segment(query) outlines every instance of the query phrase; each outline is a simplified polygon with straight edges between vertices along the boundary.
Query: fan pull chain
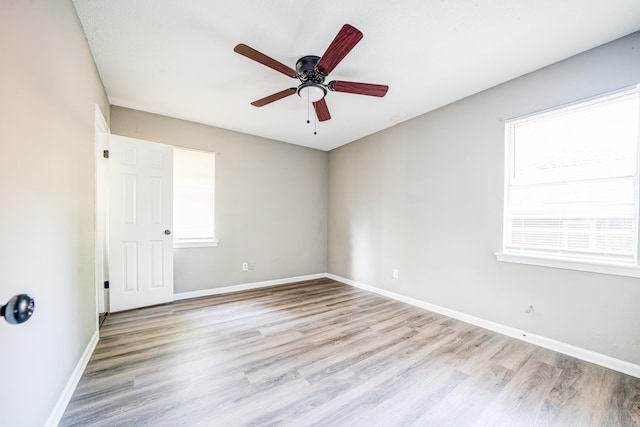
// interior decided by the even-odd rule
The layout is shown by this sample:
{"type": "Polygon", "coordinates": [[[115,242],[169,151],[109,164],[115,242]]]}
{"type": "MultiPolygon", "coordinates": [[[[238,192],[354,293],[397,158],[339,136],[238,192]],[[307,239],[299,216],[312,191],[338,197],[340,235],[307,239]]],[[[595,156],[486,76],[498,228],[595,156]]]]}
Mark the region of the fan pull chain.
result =
{"type": "Polygon", "coordinates": [[[307,90],[307,124],[311,123],[310,122],[310,100],[309,93],[307,90]]]}
{"type": "MultiPolygon", "coordinates": [[[[310,124],[310,116],[311,104],[309,92],[307,90],[307,124],[310,124]]],[[[314,106],[314,135],[317,135],[317,114],[314,106]]]]}

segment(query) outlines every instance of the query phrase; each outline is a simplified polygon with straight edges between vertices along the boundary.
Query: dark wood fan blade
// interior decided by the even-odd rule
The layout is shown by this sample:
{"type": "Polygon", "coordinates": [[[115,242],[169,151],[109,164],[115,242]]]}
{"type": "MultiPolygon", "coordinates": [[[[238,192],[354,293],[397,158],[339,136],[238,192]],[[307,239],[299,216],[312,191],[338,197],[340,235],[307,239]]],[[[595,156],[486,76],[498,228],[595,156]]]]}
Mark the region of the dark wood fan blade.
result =
{"type": "Polygon", "coordinates": [[[331,119],[330,113],[329,112],[328,107],[324,98],[320,100],[312,103],[314,107],[318,120],[321,122],[331,119]]]}
{"type": "Polygon", "coordinates": [[[257,107],[261,107],[268,104],[296,93],[296,88],[289,88],[261,99],[255,101],[250,104],[257,107]]]}
{"type": "Polygon", "coordinates": [[[329,89],[337,92],[341,92],[364,95],[381,97],[385,96],[388,90],[388,85],[383,85],[353,82],[339,81],[332,81],[327,85],[329,89]]]}
{"type": "Polygon", "coordinates": [[[320,59],[316,68],[325,74],[329,74],[363,37],[363,34],[358,29],[346,23],[341,29],[320,59]]]}
{"type": "Polygon", "coordinates": [[[235,52],[240,54],[246,57],[269,67],[290,77],[295,78],[297,74],[295,70],[256,50],[244,44],[238,44],[234,49],[235,52]]]}

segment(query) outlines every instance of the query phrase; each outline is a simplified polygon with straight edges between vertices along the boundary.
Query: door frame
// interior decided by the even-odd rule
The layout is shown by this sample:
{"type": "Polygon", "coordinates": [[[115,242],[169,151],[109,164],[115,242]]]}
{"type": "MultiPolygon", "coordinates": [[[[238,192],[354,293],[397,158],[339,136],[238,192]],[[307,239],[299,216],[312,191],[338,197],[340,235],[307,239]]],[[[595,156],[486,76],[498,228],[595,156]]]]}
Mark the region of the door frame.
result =
{"type": "Polygon", "coordinates": [[[95,240],[94,255],[96,306],[96,326],[99,328],[100,316],[108,311],[108,300],[105,296],[105,284],[108,267],[108,165],[104,153],[108,151],[110,130],[100,108],[96,103],[95,108],[94,151],[94,181],[95,207],[94,220],[95,240]]]}

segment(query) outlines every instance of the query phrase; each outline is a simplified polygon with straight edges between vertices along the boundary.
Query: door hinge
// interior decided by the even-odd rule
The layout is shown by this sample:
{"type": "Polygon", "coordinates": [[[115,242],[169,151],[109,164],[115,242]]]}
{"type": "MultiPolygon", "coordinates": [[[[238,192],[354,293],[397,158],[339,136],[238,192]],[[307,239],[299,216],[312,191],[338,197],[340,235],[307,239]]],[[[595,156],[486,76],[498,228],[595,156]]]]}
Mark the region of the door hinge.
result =
{"type": "Polygon", "coordinates": [[[109,158],[109,150],[104,150],[103,153],[103,157],[107,159],[109,158]]]}
{"type": "Polygon", "coordinates": [[[104,289],[109,289],[109,281],[104,281],[104,289]]]}

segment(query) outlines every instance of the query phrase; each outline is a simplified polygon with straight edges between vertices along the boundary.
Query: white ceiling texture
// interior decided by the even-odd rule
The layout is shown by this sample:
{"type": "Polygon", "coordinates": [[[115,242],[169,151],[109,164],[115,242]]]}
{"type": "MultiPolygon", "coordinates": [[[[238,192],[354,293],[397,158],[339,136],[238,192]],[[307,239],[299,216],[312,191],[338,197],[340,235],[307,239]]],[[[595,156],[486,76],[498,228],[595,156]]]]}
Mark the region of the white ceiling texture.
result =
{"type": "Polygon", "coordinates": [[[160,114],[322,150],[330,150],[488,88],[628,34],[640,30],[640,1],[632,0],[236,0],[73,0],[111,104],[160,114]],[[295,94],[258,108],[249,103],[301,83],[297,80],[234,52],[234,46],[243,43],[295,70],[297,60],[306,55],[322,56],[343,25],[350,24],[363,32],[363,38],[334,69],[326,79],[389,85],[388,92],[384,98],[329,91],[325,98],[332,119],[317,123],[317,135],[314,135],[314,114],[311,106],[311,124],[307,124],[308,102],[295,94]]]}

